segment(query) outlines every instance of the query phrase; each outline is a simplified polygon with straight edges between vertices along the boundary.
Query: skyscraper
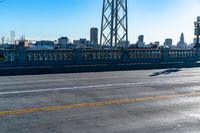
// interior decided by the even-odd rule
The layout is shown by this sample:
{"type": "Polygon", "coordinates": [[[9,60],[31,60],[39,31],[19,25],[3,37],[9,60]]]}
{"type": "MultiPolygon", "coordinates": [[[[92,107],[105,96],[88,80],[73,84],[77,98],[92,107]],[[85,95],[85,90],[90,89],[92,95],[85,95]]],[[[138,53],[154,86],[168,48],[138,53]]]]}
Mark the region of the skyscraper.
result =
{"type": "Polygon", "coordinates": [[[185,44],[184,34],[182,32],[180,39],[180,40],[177,45],[177,48],[186,48],[187,44],[186,42],[185,44]]]}
{"type": "Polygon", "coordinates": [[[168,39],[165,39],[164,46],[167,46],[168,48],[172,48],[173,42],[174,41],[170,38],[166,38],[168,39]]]}
{"type": "Polygon", "coordinates": [[[97,45],[98,43],[98,28],[91,28],[90,31],[90,40],[93,44],[97,45]]]}
{"type": "Polygon", "coordinates": [[[3,35],[1,39],[1,44],[3,45],[5,42],[5,37],[3,35]]]}
{"type": "Polygon", "coordinates": [[[143,47],[145,43],[144,42],[144,35],[140,35],[139,37],[138,35],[138,40],[136,44],[137,44],[137,47],[143,47]]]}
{"type": "Polygon", "coordinates": [[[11,37],[10,44],[15,44],[15,31],[11,31],[11,37]]]}

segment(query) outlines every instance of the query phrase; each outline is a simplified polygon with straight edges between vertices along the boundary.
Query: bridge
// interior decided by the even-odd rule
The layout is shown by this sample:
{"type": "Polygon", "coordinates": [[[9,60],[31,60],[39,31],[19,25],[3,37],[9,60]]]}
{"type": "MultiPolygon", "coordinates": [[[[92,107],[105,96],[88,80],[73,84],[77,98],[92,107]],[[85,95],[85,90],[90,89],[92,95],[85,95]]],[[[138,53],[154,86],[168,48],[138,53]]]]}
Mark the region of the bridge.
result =
{"type": "MultiPolygon", "coordinates": [[[[200,87],[199,89],[200,68],[183,68],[175,66],[194,66],[200,61],[200,50],[197,43],[196,48],[187,50],[181,49],[129,49],[126,47],[122,49],[113,48],[109,49],[66,49],[44,50],[12,49],[14,50],[0,50],[0,75],[4,74],[7,76],[0,76],[0,133],[134,133],[174,133],[178,132],[183,133],[191,132],[196,133],[200,132],[200,87]],[[31,75],[11,76],[5,74],[18,74],[16,72],[33,74],[35,72],[40,74],[48,70],[56,71],[60,69],[64,71],[81,71],[80,69],[87,71],[103,70],[119,70],[119,68],[128,71],[120,71],[80,73],[31,75]],[[170,67],[174,66],[177,68],[145,70],[126,70],[134,68],[142,69],[147,68],[159,68],[159,66],[170,67]]],[[[105,46],[109,42],[119,42],[122,40],[113,36],[113,38],[106,38],[105,46]]],[[[127,33],[121,37],[127,39],[127,33]]],[[[117,34],[112,31],[111,34],[117,34]]],[[[199,35],[198,30],[195,31],[199,35]]],[[[110,45],[118,44],[114,43],[110,45]]]]}
{"type": "Polygon", "coordinates": [[[178,68],[174,69],[131,71],[91,73],[58,74],[15,76],[0,76],[0,132],[3,133],[59,133],[95,133],[130,133],[134,132],[139,133],[175,133],[179,132],[182,133],[191,132],[198,133],[200,130],[200,119],[199,115],[200,99],[200,84],[199,80],[200,76],[200,68],[178,68]]]}
{"type": "MultiPolygon", "coordinates": [[[[180,63],[184,64],[187,63],[194,64],[200,60],[199,38],[200,32],[200,16],[195,23],[195,34],[197,37],[197,42],[194,49],[188,49],[190,50],[182,49],[168,49],[164,48],[160,49],[128,49],[128,19],[127,0],[103,0],[103,7],[100,44],[102,47],[95,49],[72,49],[38,50],[32,50],[21,48],[10,50],[0,50],[0,74],[2,72],[1,68],[10,67],[8,68],[25,67],[53,67],[57,66],[61,67],[72,66],[78,67],[82,65],[89,66],[93,65],[97,66],[102,65],[117,65],[144,64],[155,65],[153,66],[164,64],[175,64],[180,63]],[[109,46],[109,49],[105,49],[104,45],[105,46],[109,46]]],[[[94,66],[94,70],[96,69],[94,66]]]]}

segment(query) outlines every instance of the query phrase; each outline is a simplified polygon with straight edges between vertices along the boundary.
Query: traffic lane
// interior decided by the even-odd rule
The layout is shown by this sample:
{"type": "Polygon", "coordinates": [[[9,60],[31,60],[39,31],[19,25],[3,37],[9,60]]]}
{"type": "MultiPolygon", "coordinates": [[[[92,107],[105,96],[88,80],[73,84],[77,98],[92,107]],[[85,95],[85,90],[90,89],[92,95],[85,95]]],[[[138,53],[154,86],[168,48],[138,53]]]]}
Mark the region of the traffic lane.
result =
{"type": "Polygon", "coordinates": [[[119,99],[134,98],[139,98],[149,96],[156,96],[180,93],[200,92],[200,88],[199,87],[200,83],[183,83],[179,84],[173,83],[174,84],[165,83],[167,84],[160,83],[162,84],[155,84],[153,81],[152,83],[144,84],[133,84],[127,85],[126,83],[122,85],[116,84],[113,86],[104,86],[94,87],[96,86],[89,88],[90,87],[80,88],[75,88],[63,90],[49,91],[43,91],[43,88],[41,91],[37,92],[33,92],[29,90],[26,92],[17,93],[13,92],[8,92],[8,94],[4,93],[0,93],[0,107],[1,105],[0,111],[14,109],[37,107],[53,106],[57,105],[74,104],[84,102],[91,102],[111,100],[119,99]]]}
{"type": "MultiPolygon", "coordinates": [[[[33,85],[32,87],[30,84],[24,84],[24,86],[22,89],[21,86],[13,86],[12,85],[13,89],[0,89],[0,95],[11,94],[29,93],[34,92],[44,92],[68,90],[78,89],[100,89],[108,87],[129,87],[134,86],[132,87],[139,86],[150,86],[158,89],[162,89],[161,85],[162,87],[163,85],[176,86],[183,86],[183,88],[190,87],[192,84],[194,87],[199,85],[199,80],[189,80],[189,78],[185,79],[181,78],[177,79],[170,79],[166,81],[158,81],[154,80],[146,82],[133,82],[125,80],[117,81],[118,82],[111,80],[107,82],[100,82],[99,84],[98,80],[94,80],[94,83],[93,81],[91,85],[89,81],[89,83],[84,85],[74,83],[70,84],[66,83],[61,83],[57,85],[57,84],[52,83],[52,82],[47,84],[47,82],[44,87],[42,84],[35,84],[38,86],[33,85]]],[[[83,80],[85,81],[79,81],[83,83],[87,82],[85,80],[83,80]]]]}
{"type": "MultiPolygon", "coordinates": [[[[186,82],[199,82],[200,74],[199,75],[195,74],[193,76],[189,75],[188,76],[185,72],[181,75],[177,76],[169,75],[165,75],[153,77],[149,76],[149,74],[153,71],[144,71],[141,75],[141,71],[130,71],[128,75],[126,75],[127,72],[122,73],[120,71],[118,76],[116,72],[112,72],[104,73],[99,75],[99,73],[96,73],[96,77],[94,73],[90,74],[87,73],[85,77],[78,77],[78,74],[75,74],[76,78],[71,78],[67,77],[70,76],[67,74],[62,77],[58,78],[55,77],[59,76],[57,75],[56,74],[54,79],[50,76],[54,76],[49,74],[49,78],[46,74],[43,78],[43,79],[36,77],[38,76],[34,76],[35,78],[28,76],[29,77],[24,77],[24,79],[19,80],[15,80],[11,79],[7,81],[3,81],[3,79],[0,83],[0,91],[5,91],[10,90],[14,91],[15,90],[24,90],[43,89],[56,88],[84,86],[99,85],[109,84],[124,83],[136,83],[143,84],[141,83],[147,84],[153,82],[160,84],[162,83],[169,82],[177,82],[181,83],[186,82]],[[143,77],[141,77],[142,75],[143,73],[143,77]]],[[[156,71],[155,69],[154,72],[156,71]]]]}
{"type": "Polygon", "coordinates": [[[199,132],[200,130],[199,123],[200,125],[200,118],[198,117],[200,112],[200,108],[199,97],[182,97],[180,98],[173,99],[154,101],[148,101],[136,103],[118,105],[114,105],[95,107],[74,109],[53,111],[51,112],[34,113],[15,116],[0,117],[1,124],[0,125],[0,131],[2,132],[23,133],[27,132],[34,133],[38,132],[47,133],[52,131],[62,133],[70,132],[77,133],[91,133],[95,132],[100,133],[104,132],[109,133],[126,133],[132,132],[153,133],[162,132],[166,133],[170,132],[199,132]]]}
{"type": "Polygon", "coordinates": [[[93,107],[102,106],[124,104],[133,103],[149,101],[162,100],[168,99],[172,99],[184,97],[196,97],[200,96],[200,92],[196,92],[190,93],[192,92],[189,92],[185,93],[181,93],[171,94],[156,96],[148,96],[139,98],[135,98],[117,99],[104,101],[86,102],[74,104],[67,104],[63,105],[49,106],[43,107],[31,108],[17,109],[13,110],[3,111],[0,112],[0,116],[15,115],[25,114],[28,113],[43,112],[52,111],[68,109],[82,108],[89,107],[93,107]]]}
{"type": "Polygon", "coordinates": [[[171,68],[169,69],[163,69],[145,70],[140,70],[126,71],[122,71],[104,72],[99,72],[81,73],[75,73],[69,74],[71,73],[63,74],[52,74],[36,75],[12,76],[0,76],[0,80],[3,81],[12,81],[10,82],[17,81],[21,81],[25,79],[32,80],[36,79],[38,80],[47,79],[45,78],[52,79],[60,79],[68,77],[69,79],[78,78],[83,78],[88,77],[90,78],[98,76],[99,77],[104,77],[108,75],[117,76],[129,76],[133,77],[133,74],[137,73],[138,77],[149,76],[157,74],[157,76],[160,76],[165,75],[165,76],[169,75],[176,76],[192,74],[193,76],[194,74],[196,75],[200,73],[200,69],[198,68],[171,68]],[[177,69],[179,71],[174,71],[177,69]]]}
{"type": "MultiPolygon", "coordinates": [[[[154,81],[154,85],[152,79],[152,84],[148,84],[136,86],[136,85],[132,86],[112,87],[98,89],[80,90],[81,89],[75,90],[59,91],[55,92],[35,93],[19,95],[8,95],[4,97],[0,101],[2,102],[0,105],[6,105],[5,109],[11,109],[18,108],[16,109],[27,107],[41,107],[51,105],[60,105],[69,103],[78,103],[84,101],[97,101],[103,99],[108,99],[121,98],[142,96],[149,95],[160,94],[167,90],[165,93],[181,91],[185,85],[184,91],[189,91],[198,90],[199,84],[190,83],[189,87],[187,79],[183,79],[187,81],[187,82],[180,84],[168,84],[164,85],[155,83],[154,81]],[[61,93],[63,95],[61,98],[61,93]]],[[[61,117],[57,120],[50,122],[39,118],[43,116],[37,114],[47,115],[47,117],[51,117],[55,113],[56,113],[54,118],[56,119],[56,116],[69,111],[70,110],[57,110],[57,111],[41,113],[26,114],[19,119],[25,122],[23,124],[30,121],[35,122],[31,120],[33,119],[22,120],[23,118],[25,116],[32,117],[32,115],[36,115],[35,119],[36,118],[42,121],[41,125],[45,125],[45,122],[50,126],[45,129],[42,127],[39,128],[40,130],[34,132],[38,132],[54,131],[59,130],[55,127],[61,128],[63,132],[67,130],[75,131],[76,128],[80,128],[79,132],[81,132],[82,126],[81,122],[78,127],[69,124],[72,128],[68,127],[67,129],[61,126],[56,126],[56,122],[61,125],[65,123],[68,125],[68,121],[63,121],[61,117]]],[[[188,120],[183,121],[183,123],[179,123],[179,125],[185,125],[190,124],[193,125],[186,128],[185,131],[189,131],[189,130],[193,131],[198,128],[199,123],[192,119],[197,117],[199,112],[195,113],[199,108],[194,108],[195,106],[198,107],[199,105],[192,102],[197,101],[192,98],[189,103],[183,100],[180,101],[187,105],[185,107],[180,109],[187,110],[182,112],[185,116],[188,112],[193,115],[187,116],[188,120]],[[190,111],[189,108],[191,109],[191,113],[190,111]],[[193,106],[189,105],[195,105],[193,106]]],[[[154,131],[158,131],[160,121],[158,121],[158,127],[153,125],[149,122],[147,122],[146,126],[142,127],[138,129],[134,128],[128,129],[125,124],[120,126],[124,127],[124,125],[126,129],[119,132],[129,132],[133,130],[136,131],[144,131],[143,128],[146,127],[150,127],[154,131]]],[[[27,127],[17,128],[21,126],[19,125],[14,128],[17,123],[13,123],[13,129],[11,126],[10,129],[13,132],[15,131],[21,132],[26,131],[31,132],[30,129],[35,128],[40,126],[36,123],[32,126],[30,122],[27,127]]],[[[170,131],[174,131],[173,122],[172,125],[166,123],[165,126],[170,131]]],[[[90,127],[86,132],[95,131],[96,129],[87,124],[83,126],[90,127]]],[[[103,131],[107,131],[115,125],[108,127],[104,130],[104,128],[99,129],[99,132],[103,131]]],[[[16,117],[20,117],[20,116],[6,116],[8,117],[12,117],[15,122],[16,117]]],[[[176,102],[173,100],[169,100],[171,104],[176,102]]],[[[135,104],[139,104],[134,102],[134,106],[131,110],[135,109],[135,104]]],[[[144,116],[136,112],[135,115],[144,116]]],[[[104,108],[106,107],[98,107],[94,109],[104,108]]],[[[94,111],[90,111],[91,107],[88,112],[89,114],[94,111]]],[[[107,114],[116,117],[118,117],[109,113],[107,114]]],[[[80,123],[77,121],[71,121],[75,123],[80,123]]],[[[78,112],[81,116],[82,116],[82,112],[78,112]]],[[[8,123],[4,127],[9,127],[8,123]]],[[[159,130],[167,129],[163,127],[159,130]]],[[[72,109],[72,115],[75,110],[72,109]]],[[[179,103],[175,104],[180,107],[179,103]]],[[[141,120],[141,124],[145,120],[141,120]]],[[[106,121],[102,121],[102,123],[106,123],[106,121]]],[[[78,116],[78,113],[73,115],[78,116]]],[[[137,122],[132,124],[137,125],[137,122]]],[[[151,113],[156,111],[152,110],[151,113]]],[[[123,105],[117,106],[117,108],[121,106],[123,105]]],[[[167,110],[164,107],[163,110],[167,110]]],[[[101,125],[98,122],[97,125],[101,125]]],[[[153,109],[154,107],[149,106],[153,109]]],[[[164,77],[169,77],[165,75],[164,77]]],[[[82,108],[78,110],[83,110],[82,108]]],[[[176,112],[180,110],[175,110],[176,112]]],[[[103,113],[102,111],[98,113],[103,113]]],[[[168,120],[173,121],[173,119],[168,120]]],[[[6,131],[10,130],[5,129],[6,131]]],[[[53,84],[49,84],[50,86],[53,84]]],[[[80,121],[84,121],[83,119],[80,121]]],[[[180,121],[182,122],[182,118],[180,121]]],[[[121,120],[115,119],[121,121],[121,120]]],[[[6,121],[7,120],[1,120],[6,121]]],[[[4,130],[1,131],[4,132],[4,130]]]]}

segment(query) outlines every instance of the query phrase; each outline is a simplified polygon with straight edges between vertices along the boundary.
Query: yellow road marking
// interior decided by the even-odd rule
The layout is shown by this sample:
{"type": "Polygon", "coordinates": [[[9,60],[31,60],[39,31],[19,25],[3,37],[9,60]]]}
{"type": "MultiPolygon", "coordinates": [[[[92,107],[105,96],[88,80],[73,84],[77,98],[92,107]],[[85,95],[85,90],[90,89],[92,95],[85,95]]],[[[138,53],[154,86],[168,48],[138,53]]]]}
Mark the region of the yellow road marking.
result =
{"type": "Polygon", "coordinates": [[[123,99],[115,100],[104,101],[96,102],[91,102],[85,103],[73,104],[57,106],[53,106],[37,108],[17,109],[19,110],[2,111],[0,112],[0,116],[17,115],[30,113],[43,112],[52,111],[68,109],[84,108],[87,107],[95,107],[99,106],[114,105],[125,104],[132,103],[141,102],[157,100],[162,100],[176,98],[181,97],[198,96],[200,95],[200,92],[189,92],[187,93],[181,93],[165,95],[157,96],[151,96],[140,98],[138,98],[123,99]]]}

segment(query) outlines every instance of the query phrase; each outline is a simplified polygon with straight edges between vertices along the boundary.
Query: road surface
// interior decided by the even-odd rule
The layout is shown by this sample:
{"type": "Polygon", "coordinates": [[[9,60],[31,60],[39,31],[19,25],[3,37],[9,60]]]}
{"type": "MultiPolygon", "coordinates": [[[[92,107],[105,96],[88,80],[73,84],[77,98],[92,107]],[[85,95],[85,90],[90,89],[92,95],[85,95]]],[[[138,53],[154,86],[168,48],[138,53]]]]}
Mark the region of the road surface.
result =
{"type": "Polygon", "coordinates": [[[4,76],[0,77],[0,133],[196,133],[200,132],[200,68],[174,68],[174,69],[130,71],[85,73],[67,74],[36,75],[16,76],[4,76]]]}

